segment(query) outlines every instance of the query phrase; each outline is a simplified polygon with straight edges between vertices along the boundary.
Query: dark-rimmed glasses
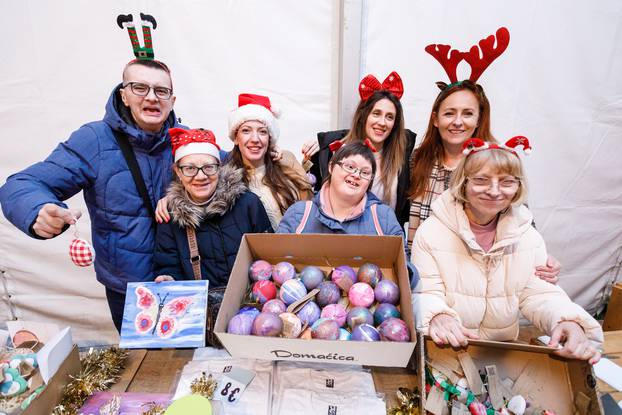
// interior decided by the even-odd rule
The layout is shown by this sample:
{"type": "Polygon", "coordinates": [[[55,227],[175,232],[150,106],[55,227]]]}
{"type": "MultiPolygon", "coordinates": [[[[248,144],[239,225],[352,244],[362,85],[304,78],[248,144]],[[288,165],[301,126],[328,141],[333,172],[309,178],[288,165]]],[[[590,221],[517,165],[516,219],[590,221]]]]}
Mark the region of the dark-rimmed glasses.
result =
{"type": "Polygon", "coordinates": [[[361,179],[370,181],[373,177],[372,171],[368,170],[363,170],[351,164],[341,161],[334,163],[341,167],[345,171],[349,174],[355,175],[358,173],[361,179]]]}
{"type": "Polygon", "coordinates": [[[172,89],[166,87],[158,86],[153,87],[149,85],[143,83],[137,82],[129,82],[125,84],[124,83],[123,88],[125,88],[129,86],[132,92],[133,93],[138,96],[143,97],[147,96],[152,89],[153,89],[155,96],[160,99],[167,100],[171,98],[172,94],[172,89]]]}
{"type": "Polygon", "coordinates": [[[209,176],[213,176],[218,172],[219,168],[219,164],[206,164],[202,166],[186,165],[179,165],[177,166],[181,172],[185,177],[195,177],[199,171],[202,171],[204,175],[209,176]]]}

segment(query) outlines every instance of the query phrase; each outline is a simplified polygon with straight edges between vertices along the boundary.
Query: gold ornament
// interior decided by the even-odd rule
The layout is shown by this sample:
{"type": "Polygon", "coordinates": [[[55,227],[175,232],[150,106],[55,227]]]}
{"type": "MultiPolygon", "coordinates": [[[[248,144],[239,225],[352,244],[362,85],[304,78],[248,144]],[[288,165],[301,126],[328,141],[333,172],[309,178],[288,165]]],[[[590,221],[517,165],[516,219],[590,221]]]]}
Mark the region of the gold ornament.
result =
{"type": "Polygon", "coordinates": [[[194,379],[191,383],[190,387],[192,394],[196,394],[204,397],[208,399],[212,399],[216,388],[218,383],[210,373],[208,377],[204,371],[199,378],[194,379]]]}
{"type": "Polygon", "coordinates": [[[163,415],[165,412],[166,408],[162,405],[155,402],[151,402],[141,405],[141,415],[163,415]]]}
{"type": "Polygon", "coordinates": [[[413,390],[406,388],[400,388],[395,392],[399,402],[399,406],[394,406],[388,409],[387,415],[420,415],[420,396],[418,388],[416,388],[413,390]]]}

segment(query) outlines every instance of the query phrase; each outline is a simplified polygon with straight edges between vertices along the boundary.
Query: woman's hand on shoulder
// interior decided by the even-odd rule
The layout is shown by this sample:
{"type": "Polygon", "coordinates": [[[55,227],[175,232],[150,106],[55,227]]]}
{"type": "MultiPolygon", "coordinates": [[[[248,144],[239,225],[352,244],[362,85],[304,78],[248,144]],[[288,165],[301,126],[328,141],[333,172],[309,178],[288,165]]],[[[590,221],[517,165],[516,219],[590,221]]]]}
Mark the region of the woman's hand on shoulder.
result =
{"type": "Polygon", "coordinates": [[[272,159],[273,162],[279,162],[283,157],[283,152],[278,146],[274,145],[272,149],[270,151],[270,155],[272,159]]]}
{"type": "Polygon", "coordinates": [[[309,159],[318,152],[319,152],[319,144],[317,140],[309,140],[303,144],[302,149],[303,158],[305,159],[309,159]]]}
{"type": "Polygon", "coordinates": [[[169,223],[170,217],[168,210],[168,200],[167,196],[165,196],[159,200],[156,207],[155,214],[156,221],[159,223],[169,223]]]}
{"type": "Polygon", "coordinates": [[[460,323],[457,319],[450,315],[442,313],[443,314],[438,314],[431,319],[429,326],[429,333],[433,341],[438,345],[444,345],[449,344],[453,347],[462,347],[467,345],[469,339],[478,339],[479,337],[475,331],[464,327],[460,323]]]}
{"type": "Polygon", "coordinates": [[[559,280],[559,274],[561,270],[561,264],[556,258],[549,254],[545,266],[537,266],[535,274],[543,280],[548,282],[552,284],[556,284],[559,280]]]}
{"type": "Polygon", "coordinates": [[[168,275],[160,275],[155,278],[155,282],[158,283],[166,281],[175,281],[175,280],[172,276],[168,275]]]}
{"type": "Polygon", "coordinates": [[[600,360],[601,354],[586,335],[582,327],[577,323],[573,321],[563,321],[554,327],[551,334],[551,339],[548,346],[556,348],[563,342],[563,346],[556,351],[556,354],[567,358],[583,360],[588,360],[590,364],[595,364],[600,360]]]}

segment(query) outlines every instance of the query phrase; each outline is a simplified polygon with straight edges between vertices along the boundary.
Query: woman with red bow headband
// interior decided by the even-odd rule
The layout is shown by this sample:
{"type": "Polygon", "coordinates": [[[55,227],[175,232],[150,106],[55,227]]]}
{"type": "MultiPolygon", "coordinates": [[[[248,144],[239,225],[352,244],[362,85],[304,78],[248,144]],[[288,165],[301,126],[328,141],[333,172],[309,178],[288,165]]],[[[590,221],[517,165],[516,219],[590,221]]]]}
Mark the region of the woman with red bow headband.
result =
{"type": "Polygon", "coordinates": [[[404,128],[404,117],[400,99],[403,94],[403,86],[401,78],[396,72],[392,72],[381,84],[373,75],[368,75],[359,83],[359,93],[361,100],[354,114],[351,129],[318,133],[317,139],[304,144],[302,152],[305,159],[309,159],[314,163],[310,171],[316,178],[315,191],[319,190],[324,178],[328,175],[329,162],[334,151],[334,143],[368,142],[373,146],[378,171],[370,190],[386,204],[392,207],[400,223],[407,223],[409,206],[407,198],[410,174],[409,170],[411,153],[415,143],[416,134],[404,128]]]}

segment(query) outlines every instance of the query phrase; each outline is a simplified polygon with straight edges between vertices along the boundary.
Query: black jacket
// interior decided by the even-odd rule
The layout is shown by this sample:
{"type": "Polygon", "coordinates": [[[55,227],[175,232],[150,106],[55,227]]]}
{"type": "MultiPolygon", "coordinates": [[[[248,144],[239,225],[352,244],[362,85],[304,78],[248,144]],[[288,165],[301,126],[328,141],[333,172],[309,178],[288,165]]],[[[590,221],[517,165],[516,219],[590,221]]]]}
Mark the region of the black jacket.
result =
{"type": "MultiPolygon", "coordinates": [[[[408,199],[408,190],[410,186],[410,158],[416,142],[416,134],[406,128],[407,145],[403,167],[398,178],[397,191],[397,199],[395,212],[400,225],[402,225],[409,220],[409,211],[410,205],[408,199]]],[[[321,132],[317,134],[318,142],[320,149],[311,159],[313,165],[310,171],[316,178],[315,190],[319,192],[323,179],[328,175],[328,165],[333,153],[329,149],[330,144],[345,137],[349,130],[335,130],[337,131],[321,132]]]]}

